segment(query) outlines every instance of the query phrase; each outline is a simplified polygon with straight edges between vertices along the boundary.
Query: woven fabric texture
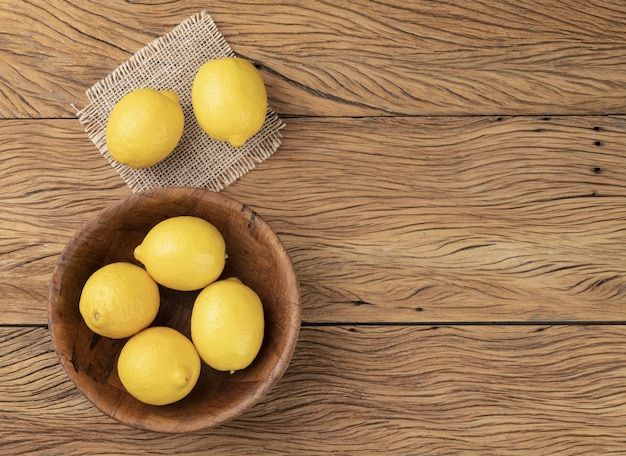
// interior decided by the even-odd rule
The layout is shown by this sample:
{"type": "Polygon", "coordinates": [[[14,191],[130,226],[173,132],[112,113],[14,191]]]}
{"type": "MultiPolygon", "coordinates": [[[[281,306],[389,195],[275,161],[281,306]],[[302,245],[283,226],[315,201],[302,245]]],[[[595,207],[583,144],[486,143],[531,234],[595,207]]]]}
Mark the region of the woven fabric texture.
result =
{"type": "Polygon", "coordinates": [[[235,55],[208,13],[203,11],[181,23],[169,33],[157,39],[140,50],[106,77],[87,90],[88,105],[77,111],[77,117],[95,146],[134,192],[161,187],[199,187],[219,192],[272,155],[281,144],[281,130],[285,125],[269,105],[263,128],[242,147],[236,148],[225,142],[213,140],[200,128],[195,119],[191,103],[191,88],[196,71],[208,60],[235,55]],[[182,138],[173,153],[163,161],[151,167],[143,169],[134,169],[114,161],[108,153],[105,138],[107,120],[112,109],[123,96],[133,90],[148,87],[158,90],[172,90],[178,94],[185,116],[185,126],[182,138]]]}

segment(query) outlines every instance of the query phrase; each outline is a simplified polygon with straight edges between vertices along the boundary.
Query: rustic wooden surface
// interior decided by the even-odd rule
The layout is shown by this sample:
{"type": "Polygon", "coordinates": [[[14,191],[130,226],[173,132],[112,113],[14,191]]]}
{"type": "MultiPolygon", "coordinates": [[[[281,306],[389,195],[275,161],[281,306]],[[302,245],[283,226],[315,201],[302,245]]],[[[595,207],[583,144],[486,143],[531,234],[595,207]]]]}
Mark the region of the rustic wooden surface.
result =
{"type": "Polygon", "coordinates": [[[0,422],[0,443],[7,454],[543,454],[623,454],[626,443],[626,30],[626,4],[620,1],[483,1],[217,2],[183,1],[161,2],[6,0],[0,6],[0,422]],[[203,8],[209,12],[234,51],[258,64],[267,83],[270,103],[287,124],[278,153],[223,191],[253,207],[277,231],[292,257],[301,285],[303,329],[292,364],[274,392],[244,416],[212,431],[176,436],[142,432],[121,425],[99,412],[75,389],[55,357],[47,327],[46,293],[53,266],[64,245],[84,220],[131,191],[98,153],[75,118],[75,108],[86,104],[85,90],[142,47],[203,8]]]}
{"type": "Polygon", "coordinates": [[[240,418],[213,430],[181,435],[159,434],[131,429],[104,417],[69,382],[54,353],[44,328],[1,328],[0,333],[0,373],[2,377],[2,426],[0,433],[6,454],[161,454],[490,454],[507,455],[530,454],[623,454],[626,411],[623,407],[626,339],[624,326],[387,326],[334,325],[303,327],[300,343],[291,367],[276,388],[261,403],[240,418]]]}

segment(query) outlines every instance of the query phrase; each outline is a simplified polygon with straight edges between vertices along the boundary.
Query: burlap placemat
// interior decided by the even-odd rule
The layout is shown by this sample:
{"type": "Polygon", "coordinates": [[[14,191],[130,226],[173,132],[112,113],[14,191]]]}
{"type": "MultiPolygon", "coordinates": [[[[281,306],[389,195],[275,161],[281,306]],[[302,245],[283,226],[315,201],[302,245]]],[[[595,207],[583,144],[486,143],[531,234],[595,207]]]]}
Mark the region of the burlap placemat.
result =
{"type": "Polygon", "coordinates": [[[284,124],[269,105],[265,122],[261,130],[242,147],[235,148],[224,142],[213,140],[200,128],[195,119],[191,103],[191,88],[196,71],[208,60],[235,55],[208,13],[204,10],[181,23],[170,32],[144,47],[105,78],[87,90],[88,105],[77,111],[78,119],[97,148],[134,192],[152,188],[177,186],[206,188],[215,191],[221,190],[271,156],[281,144],[280,131],[284,124]],[[162,162],[145,169],[134,169],[121,164],[111,158],[106,148],[105,135],[107,119],[114,106],[127,92],[146,86],[158,90],[172,90],[178,94],[185,116],[185,126],[182,138],[174,152],[162,162]]]}

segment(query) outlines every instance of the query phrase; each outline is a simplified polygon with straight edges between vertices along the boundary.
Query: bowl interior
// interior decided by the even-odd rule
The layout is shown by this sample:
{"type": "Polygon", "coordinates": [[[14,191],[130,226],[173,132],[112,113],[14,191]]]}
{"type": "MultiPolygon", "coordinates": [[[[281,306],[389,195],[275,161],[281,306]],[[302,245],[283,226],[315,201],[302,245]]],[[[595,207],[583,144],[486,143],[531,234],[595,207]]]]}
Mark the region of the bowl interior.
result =
{"type": "MultiPolygon", "coordinates": [[[[132,195],[105,209],[79,229],[61,254],[54,269],[49,292],[49,325],[54,346],[61,362],[76,385],[95,406],[117,420],[134,427],[164,432],[186,432],[215,426],[235,417],[260,400],[282,376],[291,358],[300,329],[300,311],[298,283],[289,257],[280,240],[267,224],[250,208],[222,194],[199,189],[164,188],[132,195]],[[258,293],[263,303],[266,323],[264,342],[256,359],[248,368],[233,374],[215,371],[203,363],[199,381],[191,393],[181,401],[165,406],[152,406],[139,402],[125,391],[118,378],[116,367],[118,355],[126,339],[116,340],[98,336],[91,332],[84,323],[78,309],[79,298],[83,287],[90,275],[103,265],[120,260],[140,264],[133,258],[133,251],[150,229],[160,221],[177,215],[191,215],[203,218],[214,224],[224,236],[228,255],[223,277],[236,276],[258,293]]],[[[190,338],[190,319],[193,302],[199,291],[181,292],[161,287],[161,308],[153,324],[174,327],[190,338]]]]}

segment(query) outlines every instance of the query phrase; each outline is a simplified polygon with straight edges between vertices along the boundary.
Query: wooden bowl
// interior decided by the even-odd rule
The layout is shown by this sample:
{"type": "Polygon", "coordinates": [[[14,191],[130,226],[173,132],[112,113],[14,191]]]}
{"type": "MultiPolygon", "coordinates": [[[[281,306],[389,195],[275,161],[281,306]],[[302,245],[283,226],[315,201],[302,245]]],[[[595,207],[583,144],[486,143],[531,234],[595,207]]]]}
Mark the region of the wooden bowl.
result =
{"type": "MultiPolygon", "coordinates": [[[[79,390],[98,408],[118,421],[137,428],[170,433],[188,432],[216,426],[241,414],[263,398],[285,372],[295,347],[300,327],[299,287],[291,261],[282,243],[266,222],[250,208],[222,194],[199,189],[181,188],[162,188],[132,195],[103,210],[79,229],[58,258],[50,284],[48,317],[52,340],[60,361],[79,390]],[[204,363],[197,385],[187,397],[171,405],[155,406],[143,404],[128,394],[120,383],[116,367],[118,355],[126,340],[114,340],[96,335],[88,329],[81,317],[78,306],[82,288],[89,276],[103,265],[118,261],[126,261],[139,264],[133,257],[133,251],[153,225],[167,218],[180,215],[191,215],[203,218],[214,224],[224,236],[228,257],[223,277],[236,276],[258,293],[263,303],[266,323],[264,342],[256,359],[249,367],[233,374],[213,370],[204,363]]],[[[193,302],[199,292],[178,292],[161,287],[161,308],[152,326],[162,325],[174,327],[190,338],[190,318],[193,302]]]]}

